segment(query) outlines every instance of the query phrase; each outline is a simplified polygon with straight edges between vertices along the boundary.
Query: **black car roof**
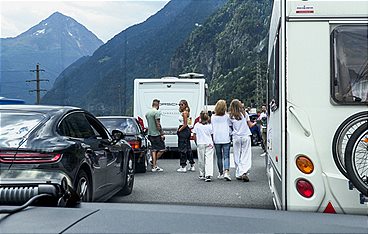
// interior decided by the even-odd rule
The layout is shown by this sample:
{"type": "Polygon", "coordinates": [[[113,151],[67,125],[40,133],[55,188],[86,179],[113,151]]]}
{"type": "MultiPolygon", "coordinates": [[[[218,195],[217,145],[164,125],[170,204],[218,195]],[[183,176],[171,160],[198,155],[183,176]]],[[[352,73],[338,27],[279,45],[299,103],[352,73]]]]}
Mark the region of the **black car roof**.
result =
{"type": "Polygon", "coordinates": [[[134,117],[128,116],[99,116],[96,118],[101,119],[135,119],[134,117]]]}

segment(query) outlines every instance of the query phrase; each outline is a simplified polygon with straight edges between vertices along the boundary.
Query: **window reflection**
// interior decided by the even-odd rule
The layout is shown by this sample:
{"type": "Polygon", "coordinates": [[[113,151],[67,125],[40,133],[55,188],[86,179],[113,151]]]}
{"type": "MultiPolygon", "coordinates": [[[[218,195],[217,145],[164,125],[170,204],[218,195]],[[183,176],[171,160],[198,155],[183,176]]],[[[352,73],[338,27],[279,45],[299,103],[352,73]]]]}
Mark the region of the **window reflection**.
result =
{"type": "Polygon", "coordinates": [[[368,25],[346,25],[344,26],[339,26],[334,29],[332,33],[333,53],[333,67],[334,71],[333,76],[333,93],[332,93],[334,100],[338,103],[343,103],[347,104],[352,103],[368,103],[368,25]]]}
{"type": "Polygon", "coordinates": [[[0,112],[0,147],[18,147],[24,137],[29,133],[39,124],[45,119],[44,115],[37,113],[19,113],[21,112],[8,113],[0,112]]]}
{"type": "Polygon", "coordinates": [[[111,133],[112,130],[119,130],[123,132],[125,134],[135,134],[139,133],[139,130],[136,124],[133,119],[127,118],[125,119],[100,119],[100,120],[108,130],[111,133]]]}

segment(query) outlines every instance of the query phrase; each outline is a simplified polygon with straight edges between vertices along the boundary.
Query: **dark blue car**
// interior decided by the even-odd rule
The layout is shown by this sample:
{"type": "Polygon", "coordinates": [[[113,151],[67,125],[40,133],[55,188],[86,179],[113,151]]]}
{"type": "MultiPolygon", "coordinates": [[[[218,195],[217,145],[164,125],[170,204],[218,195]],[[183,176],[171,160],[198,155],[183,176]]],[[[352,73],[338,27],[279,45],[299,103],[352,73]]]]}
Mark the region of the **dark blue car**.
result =
{"type": "Polygon", "coordinates": [[[11,99],[3,97],[0,97],[0,105],[4,105],[19,104],[25,104],[25,101],[20,99],[11,99]]]}
{"type": "MultiPolygon", "coordinates": [[[[251,128],[250,129],[252,134],[251,139],[252,140],[251,142],[252,146],[256,146],[259,145],[262,141],[261,135],[260,126],[261,125],[257,124],[251,128]]],[[[258,115],[255,113],[251,113],[247,115],[249,115],[250,121],[255,122],[257,121],[258,115]]]]}

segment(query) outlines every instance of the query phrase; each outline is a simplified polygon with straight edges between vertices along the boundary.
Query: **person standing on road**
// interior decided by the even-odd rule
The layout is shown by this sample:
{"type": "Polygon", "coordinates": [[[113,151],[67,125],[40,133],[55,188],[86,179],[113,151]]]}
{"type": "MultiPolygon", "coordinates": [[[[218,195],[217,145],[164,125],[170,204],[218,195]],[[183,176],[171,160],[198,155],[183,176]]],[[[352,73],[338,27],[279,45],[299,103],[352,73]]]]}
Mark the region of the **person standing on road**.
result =
{"type": "Polygon", "coordinates": [[[189,171],[195,171],[194,162],[193,156],[190,143],[190,139],[191,133],[188,124],[189,124],[190,110],[190,109],[186,100],[181,100],[179,103],[179,111],[180,113],[179,118],[179,122],[180,124],[177,131],[178,139],[178,150],[180,154],[180,168],[176,170],[178,171],[176,172],[186,172],[187,161],[189,161],[190,165],[189,171]]]}
{"type": "Polygon", "coordinates": [[[215,114],[211,118],[211,123],[213,130],[213,139],[215,147],[215,150],[217,158],[217,164],[219,172],[218,179],[224,179],[231,182],[230,171],[230,143],[231,141],[230,136],[231,130],[229,126],[229,115],[226,113],[227,109],[227,105],[225,100],[218,100],[215,106],[215,114]]]}
{"type": "Polygon", "coordinates": [[[193,127],[194,139],[197,144],[198,162],[199,174],[199,179],[203,179],[207,182],[211,182],[211,178],[213,177],[213,168],[214,146],[212,138],[212,126],[209,121],[210,119],[207,112],[203,111],[200,114],[200,121],[193,127]]]}
{"type": "Polygon", "coordinates": [[[266,155],[267,147],[267,109],[265,105],[262,105],[261,110],[262,111],[259,117],[259,118],[261,125],[261,129],[262,141],[264,153],[263,153],[259,156],[264,156],[266,155]]]}
{"type": "Polygon", "coordinates": [[[146,117],[148,125],[148,137],[151,143],[152,168],[152,172],[159,172],[164,170],[158,166],[157,163],[158,160],[162,155],[165,151],[165,141],[164,143],[165,138],[160,122],[161,113],[159,110],[160,101],[158,99],[154,99],[152,103],[152,109],[146,113],[145,117],[146,117]]]}
{"type": "Polygon", "coordinates": [[[236,178],[245,182],[249,182],[249,171],[251,167],[251,133],[250,128],[257,124],[251,122],[247,113],[242,114],[242,104],[238,99],[234,99],[230,104],[230,115],[229,124],[232,128],[234,160],[236,168],[236,178]]]}

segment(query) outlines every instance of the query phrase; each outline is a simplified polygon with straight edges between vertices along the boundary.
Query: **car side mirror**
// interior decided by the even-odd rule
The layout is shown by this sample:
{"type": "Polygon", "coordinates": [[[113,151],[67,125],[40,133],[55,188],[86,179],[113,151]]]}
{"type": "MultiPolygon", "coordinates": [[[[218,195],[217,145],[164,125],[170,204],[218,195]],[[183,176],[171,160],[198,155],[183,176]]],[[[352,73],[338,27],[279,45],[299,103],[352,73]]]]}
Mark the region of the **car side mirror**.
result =
{"type": "Polygon", "coordinates": [[[114,140],[118,141],[124,138],[124,133],[119,130],[113,130],[112,132],[112,136],[114,140]]]}

